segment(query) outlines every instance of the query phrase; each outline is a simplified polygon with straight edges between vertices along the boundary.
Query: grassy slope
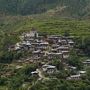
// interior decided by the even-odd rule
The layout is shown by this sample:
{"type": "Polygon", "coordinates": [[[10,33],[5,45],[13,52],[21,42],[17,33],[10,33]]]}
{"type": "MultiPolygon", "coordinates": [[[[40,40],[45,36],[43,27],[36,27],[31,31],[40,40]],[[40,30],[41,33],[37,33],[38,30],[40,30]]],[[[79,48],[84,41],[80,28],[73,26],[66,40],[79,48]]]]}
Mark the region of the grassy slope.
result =
{"type": "Polygon", "coordinates": [[[85,36],[90,35],[90,21],[88,20],[76,20],[72,19],[74,20],[66,19],[62,19],[58,17],[56,18],[52,17],[54,18],[46,17],[42,17],[44,16],[37,18],[39,17],[32,17],[28,16],[24,17],[20,16],[16,16],[12,17],[8,16],[8,17],[3,18],[1,22],[0,23],[0,29],[1,31],[10,32],[20,32],[29,30],[33,27],[34,27],[38,30],[42,32],[46,32],[50,34],[61,34],[67,31],[72,35],[81,36],[85,36]]]}

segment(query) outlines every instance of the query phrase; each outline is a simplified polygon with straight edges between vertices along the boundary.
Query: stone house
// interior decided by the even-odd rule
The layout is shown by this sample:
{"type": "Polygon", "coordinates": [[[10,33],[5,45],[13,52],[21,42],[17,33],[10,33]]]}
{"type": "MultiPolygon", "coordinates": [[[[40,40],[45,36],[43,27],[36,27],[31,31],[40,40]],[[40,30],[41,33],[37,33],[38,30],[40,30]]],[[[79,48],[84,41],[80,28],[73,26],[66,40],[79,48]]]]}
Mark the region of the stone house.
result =
{"type": "Polygon", "coordinates": [[[90,60],[88,58],[87,60],[83,62],[84,66],[86,67],[90,66],[90,60]]]}
{"type": "Polygon", "coordinates": [[[55,73],[57,69],[56,70],[56,66],[48,65],[43,65],[42,68],[43,72],[46,72],[47,74],[51,74],[55,73]]]}
{"type": "Polygon", "coordinates": [[[38,38],[38,32],[36,30],[32,29],[30,32],[24,33],[23,33],[22,37],[24,37],[24,40],[30,40],[32,38],[38,38]]]}
{"type": "Polygon", "coordinates": [[[42,59],[44,57],[45,53],[40,50],[35,50],[37,51],[33,51],[32,54],[33,59],[42,59]]]}
{"type": "Polygon", "coordinates": [[[73,47],[74,45],[74,41],[72,40],[68,40],[68,43],[70,47],[73,47]]]}
{"type": "Polygon", "coordinates": [[[21,46],[20,43],[16,43],[15,47],[14,48],[15,51],[20,50],[21,50],[21,46]]]}
{"type": "Polygon", "coordinates": [[[31,74],[33,76],[38,76],[38,72],[36,71],[32,71],[31,74]]]}
{"type": "Polygon", "coordinates": [[[67,80],[80,80],[81,78],[80,79],[81,75],[79,74],[77,75],[72,75],[69,77],[67,77],[67,80]]]}
{"type": "Polygon", "coordinates": [[[62,59],[63,58],[62,53],[56,53],[50,52],[52,53],[48,53],[48,59],[51,59],[49,60],[54,59],[62,59]]]}

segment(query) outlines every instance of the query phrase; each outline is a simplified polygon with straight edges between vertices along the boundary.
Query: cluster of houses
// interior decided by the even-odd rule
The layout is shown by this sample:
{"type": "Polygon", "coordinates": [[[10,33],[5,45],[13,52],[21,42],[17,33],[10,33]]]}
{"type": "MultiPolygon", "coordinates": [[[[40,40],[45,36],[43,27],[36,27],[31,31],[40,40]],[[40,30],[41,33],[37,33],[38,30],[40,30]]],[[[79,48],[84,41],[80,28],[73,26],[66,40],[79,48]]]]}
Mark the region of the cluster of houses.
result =
{"type": "MultiPolygon", "coordinates": [[[[57,35],[39,35],[39,33],[35,30],[31,30],[30,32],[24,33],[20,36],[21,41],[17,43],[12,47],[9,48],[9,50],[13,50],[19,52],[17,51],[21,51],[21,52],[25,50],[25,51],[29,51],[30,53],[30,58],[28,60],[40,61],[44,61],[45,60],[50,61],[55,59],[59,59],[61,61],[67,60],[69,56],[70,52],[70,51],[73,47],[74,46],[74,42],[72,37],[61,36],[57,35]]],[[[48,74],[52,74],[56,72],[57,70],[56,66],[46,64],[42,66],[41,67],[42,71],[48,73],[48,74]]],[[[76,80],[80,79],[81,75],[83,75],[87,72],[85,71],[77,71],[79,72],[75,75],[71,75],[70,77],[67,77],[67,80],[72,80],[72,79],[76,80]]],[[[82,63],[86,66],[89,66],[90,64],[90,60],[87,60],[82,63]]],[[[69,70],[74,70],[72,71],[76,70],[77,67],[70,66],[70,68],[68,65],[69,70]]],[[[33,75],[38,75],[39,72],[37,70],[30,73],[33,75]]]]}
{"type": "Polygon", "coordinates": [[[41,69],[36,69],[36,71],[31,72],[31,75],[36,76],[40,76],[38,77],[43,78],[44,77],[43,74],[45,74],[45,73],[49,75],[53,74],[57,72],[57,70],[56,66],[50,65],[44,64],[46,65],[42,65],[41,69]]]}
{"type": "MultiPolygon", "coordinates": [[[[44,60],[47,61],[51,61],[55,59],[59,59],[60,61],[64,60],[63,61],[67,59],[69,56],[70,49],[73,48],[74,44],[73,38],[72,37],[68,37],[57,35],[39,35],[39,33],[35,30],[34,29],[29,32],[25,33],[23,33],[20,37],[21,41],[17,43],[12,47],[9,48],[9,50],[18,51],[16,52],[20,51],[23,52],[21,51],[26,51],[30,52],[30,57],[28,58],[29,62],[30,60],[39,61],[43,60],[44,62],[44,60]]],[[[47,66],[46,64],[42,66],[42,71],[47,72],[49,74],[55,73],[56,69],[56,66],[48,65],[47,66]]],[[[32,74],[37,73],[37,71],[33,72],[32,73],[32,74]]]]}
{"type": "Polygon", "coordinates": [[[76,70],[76,71],[76,74],[74,75],[69,76],[71,77],[67,77],[67,80],[79,80],[86,75],[86,70],[89,66],[90,68],[90,59],[88,59],[82,62],[84,68],[85,69],[81,71],[77,71],[76,69],[78,69],[76,67],[72,67],[73,72],[74,71],[76,70]]]}
{"type": "Polygon", "coordinates": [[[45,35],[40,36],[36,30],[33,30],[27,33],[23,33],[20,37],[21,39],[21,41],[17,43],[12,47],[9,48],[9,50],[13,50],[18,51],[26,50],[30,52],[31,52],[31,58],[34,60],[39,60],[43,59],[42,60],[46,59],[47,60],[53,59],[55,58],[63,60],[61,59],[67,59],[69,56],[70,49],[73,47],[74,43],[71,37],[68,37],[56,35],[49,35],[45,36],[45,35]]]}
{"type": "Polygon", "coordinates": [[[90,66],[90,59],[87,59],[87,60],[83,62],[84,66],[85,67],[86,67],[90,66]]]}
{"type": "Polygon", "coordinates": [[[86,75],[86,71],[77,71],[77,74],[69,76],[68,78],[67,76],[67,80],[79,80],[86,75]]]}

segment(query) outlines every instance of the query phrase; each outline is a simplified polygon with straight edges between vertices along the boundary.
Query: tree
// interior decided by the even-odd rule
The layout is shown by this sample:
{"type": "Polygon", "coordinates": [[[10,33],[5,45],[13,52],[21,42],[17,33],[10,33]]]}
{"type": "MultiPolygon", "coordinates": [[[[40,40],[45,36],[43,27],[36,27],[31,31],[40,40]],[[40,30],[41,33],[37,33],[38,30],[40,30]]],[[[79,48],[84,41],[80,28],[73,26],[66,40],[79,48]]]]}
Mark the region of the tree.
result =
{"type": "Polygon", "coordinates": [[[71,50],[70,55],[68,59],[68,63],[73,66],[77,67],[77,69],[81,69],[82,67],[82,63],[79,56],[77,54],[75,50],[71,50]]]}

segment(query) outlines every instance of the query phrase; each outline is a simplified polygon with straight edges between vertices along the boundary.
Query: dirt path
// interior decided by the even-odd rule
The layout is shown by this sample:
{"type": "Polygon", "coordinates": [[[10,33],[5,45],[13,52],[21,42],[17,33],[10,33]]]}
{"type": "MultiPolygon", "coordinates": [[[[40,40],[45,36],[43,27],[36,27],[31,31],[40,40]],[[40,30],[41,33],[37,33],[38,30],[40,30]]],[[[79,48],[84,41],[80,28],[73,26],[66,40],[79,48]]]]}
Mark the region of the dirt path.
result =
{"type": "Polygon", "coordinates": [[[38,74],[41,79],[45,79],[45,77],[40,69],[37,69],[38,74]]]}

